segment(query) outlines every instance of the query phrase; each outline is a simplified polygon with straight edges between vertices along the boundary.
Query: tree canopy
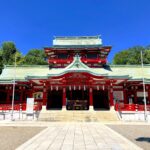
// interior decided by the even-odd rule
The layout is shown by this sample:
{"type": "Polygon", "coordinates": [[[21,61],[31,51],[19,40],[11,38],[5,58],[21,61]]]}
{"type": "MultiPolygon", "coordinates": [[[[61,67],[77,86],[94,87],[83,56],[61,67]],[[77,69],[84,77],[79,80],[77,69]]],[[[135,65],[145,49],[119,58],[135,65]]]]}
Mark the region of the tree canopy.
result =
{"type": "Polygon", "coordinates": [[[16,61],[17,65],[43,65],[47,64],[46,60],[46,56],[43,50],[35,49],[31,49],[24,57],[21,53],[16,47],[16,45],[12,42],[3,42],[0,48],[0,74],[2,70],[4,65],[14,65],[15,59],[16,56],[16,61]]]}
{"type": "Polygon", "coordinates": [[[0,48],[0,74],[1,72],[1,71],[4,65],[10,65],[14,64],[15,57],[15,53],[17,57],[18,55],[16,62],[17,60],[17,64],[21,61],[23,57],[22,55],[16,47],[14,43],[12,42],[6,42],[2,43],[2,44],[0,48]]]}
{"type": "Polygon", "coordinates": [[[46,56],[43,50],[35,49],[31,49],[26,55],[24,58],[23,62],[21,63],[28,65],[46,65],[47,64],[46,60],[46,56]]]}
{"type": "Polygon", "coordinates": [[[150,64],[150,46],[145,47],[139,46],[135,46],[126,50],[121,51],[115,55],[113,60],[113,64],[120,64],[124,65],[133,64],[133,65],[137,64],[141,64],[141,50],[143,53],[143,63],[146,64],[150,64]]]}

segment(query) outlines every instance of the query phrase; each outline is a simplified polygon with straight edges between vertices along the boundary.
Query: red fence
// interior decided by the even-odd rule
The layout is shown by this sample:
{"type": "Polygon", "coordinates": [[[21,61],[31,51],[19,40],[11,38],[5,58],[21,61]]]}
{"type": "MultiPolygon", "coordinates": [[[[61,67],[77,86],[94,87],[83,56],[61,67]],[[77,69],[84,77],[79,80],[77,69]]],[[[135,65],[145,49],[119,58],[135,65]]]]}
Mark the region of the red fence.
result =
{"type": "MultiPolygon", "coordinates": [[[[115,106],[115,110],[118,111],[144,111],[145,109],[144,105],[134,104],[120,104],[116,103],[115,106]]],[[[147,111],[150,111],[150,105],[146,105],[147,111]]]]}
{"type": "MultiPolygon", "coordinates": [[[[23,104],[14,104],[13,110],[19,111],[20,110],[25,111],[26,109],[26,104],[25,103],[23,104]]],[[[12,105],[10,104],[0,104],[0,111],[3,111],[12,110],[12,105]]],[[[40,111],[42,108],[42,104],[40,103],[36,103],[38,104],[34,104],[34,111],[40,111]]]]}

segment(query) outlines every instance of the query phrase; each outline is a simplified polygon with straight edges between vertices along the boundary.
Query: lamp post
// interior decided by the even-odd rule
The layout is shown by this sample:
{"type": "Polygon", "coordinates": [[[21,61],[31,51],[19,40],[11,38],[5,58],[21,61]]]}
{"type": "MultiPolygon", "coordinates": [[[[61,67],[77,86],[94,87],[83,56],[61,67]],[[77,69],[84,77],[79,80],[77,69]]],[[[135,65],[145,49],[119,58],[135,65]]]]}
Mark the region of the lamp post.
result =
{"type": "Polygon", "coordinates": [[[12,96],[12,108],[11,111],[12,109],[11,114],[11,119],[13,122],[14,118],[13,120],[14,109],[14,105],[15,91],[16,77],[16,52],[14,55],[15,62],[14,63],[14,74],[13,85],[13,89],[12,93],[13,91],[12,96]]]}
{"type": "MultiPolygon", "coordinates": [[[[146,91],[145,93],[146,89],[145,91],[145,85],[144,76],[142,77],[143,83],[143,92],[144,100],[143,98],[144,104],[144,116],[146,122],[147,120],[147,113],[146,100],[146,91]]],[[[142,72],[144,71],[143,67],[144,69],[143,62],[143,54],[141,50],[141,60],[142,72]]]]}

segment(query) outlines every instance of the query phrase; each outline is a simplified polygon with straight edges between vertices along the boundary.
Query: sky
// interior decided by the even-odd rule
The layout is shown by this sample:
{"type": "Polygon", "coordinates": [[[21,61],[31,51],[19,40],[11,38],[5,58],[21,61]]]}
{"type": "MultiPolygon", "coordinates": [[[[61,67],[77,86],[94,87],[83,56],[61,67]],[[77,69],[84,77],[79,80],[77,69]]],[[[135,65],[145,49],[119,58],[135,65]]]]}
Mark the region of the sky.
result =
{"type": "Polygon", "coordinates": [[[0,44],[5,41],[13,41],[18,49],[25,55],[28,51],[34,48],[43,49],[43,47],[52,46],[52,41],[54,36],[89,36],[100,35],[103,41],[103,45],[111,45],[112,49],[108,57],[108,61],[111,62],[115,54],[120,51],[126,49],[130,47],[139,45],[144,46],[150,45],[150,0],[0,0],[0,44]]]}

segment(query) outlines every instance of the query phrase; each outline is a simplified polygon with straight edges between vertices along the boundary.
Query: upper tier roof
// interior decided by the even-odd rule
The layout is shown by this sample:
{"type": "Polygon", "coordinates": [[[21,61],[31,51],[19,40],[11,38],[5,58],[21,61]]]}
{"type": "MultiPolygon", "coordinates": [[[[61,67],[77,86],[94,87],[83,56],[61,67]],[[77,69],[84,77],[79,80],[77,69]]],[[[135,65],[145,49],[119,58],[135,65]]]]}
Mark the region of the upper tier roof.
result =
{"type": "Polygon", "coordinates": [[[81,47],[87,47],[85,46],[90,47],[88,46],[93,47],[98,47],[102,45],[102,41],[100,37],[101,36],[61,36],[63,37],[59,36],[55,36],[57,37],[54,37],[53,43],[53,47],[74,47],[72,46],[81,47]]]}

